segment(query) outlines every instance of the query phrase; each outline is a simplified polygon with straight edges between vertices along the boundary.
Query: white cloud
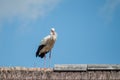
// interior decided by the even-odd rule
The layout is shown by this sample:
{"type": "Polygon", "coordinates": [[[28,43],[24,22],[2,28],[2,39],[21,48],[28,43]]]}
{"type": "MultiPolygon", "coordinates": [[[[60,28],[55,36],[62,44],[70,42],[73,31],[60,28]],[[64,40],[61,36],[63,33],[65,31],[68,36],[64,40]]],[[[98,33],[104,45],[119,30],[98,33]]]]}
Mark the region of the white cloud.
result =
{"type": "Polygon", "coordinates": [[[42,16],[46,14],[48,12],[54,8],[59,1],[60,0],[0,0],[0,18],[5,18],[17,16],[28,18],[35,19],[40,16],[42,16]]]}
{"type": "Polygon", "coordinates": [[[111,22],[112,22],[114,15],[114,14],[118,8],[119,6],[120,8],[120,0],[106,0],[105,3],[100,10],[100,12],[102,16],[102,17],[105,21],[107,24],[111,22]]]}
{"type": "MultiPolygon", "coordinates": [[[[8,23],[10,20],[10,22],[14,22],[14,18],[18,18],[22,23],[22,19],[24,23],[25,26],[25,20],[35,20],[46,15],[52,10],[54,9],[56,5],[61,1],[59,0],[0,0],[0,20],[2,25],[4,20],[5,22],[7,19],[8,23]]],[[[0,28],[1,30],[1,26],[0,28]]],[[[28,25],[28,22],[27,23],[28,25]]]]}

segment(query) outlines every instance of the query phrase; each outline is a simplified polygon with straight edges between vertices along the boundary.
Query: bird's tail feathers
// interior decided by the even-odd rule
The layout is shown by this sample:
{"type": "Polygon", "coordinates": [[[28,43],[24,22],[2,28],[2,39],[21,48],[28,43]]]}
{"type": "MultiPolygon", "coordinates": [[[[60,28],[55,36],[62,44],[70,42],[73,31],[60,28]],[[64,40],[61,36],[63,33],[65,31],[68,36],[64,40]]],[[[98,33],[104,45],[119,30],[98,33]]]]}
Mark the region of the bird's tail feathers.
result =
{"type": "Polygon", "coordinates": [[[44,57],[46,53],[42,53],[38,56],[42,58],[44,57]]]}
{"type": "Polygon", "coordinates": [[[39,54],[40,50],[46,45],[40,45],[37,50],[36,54],[36,58],[38,55],[40,57],[41,54],[39,54]]]}

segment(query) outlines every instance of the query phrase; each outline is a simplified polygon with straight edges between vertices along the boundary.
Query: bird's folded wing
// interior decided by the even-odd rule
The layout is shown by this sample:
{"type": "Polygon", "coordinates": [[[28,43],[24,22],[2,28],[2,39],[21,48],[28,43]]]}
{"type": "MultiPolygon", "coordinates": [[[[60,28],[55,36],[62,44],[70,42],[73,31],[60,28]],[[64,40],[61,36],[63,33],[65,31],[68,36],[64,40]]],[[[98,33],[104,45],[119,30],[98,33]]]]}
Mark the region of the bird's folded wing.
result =
{"type": "Polygon", "coordinates": [[[42,39],[40,44],[43,45],[47,45],[50,39],[50,35],[47,36],[42,39]]]}

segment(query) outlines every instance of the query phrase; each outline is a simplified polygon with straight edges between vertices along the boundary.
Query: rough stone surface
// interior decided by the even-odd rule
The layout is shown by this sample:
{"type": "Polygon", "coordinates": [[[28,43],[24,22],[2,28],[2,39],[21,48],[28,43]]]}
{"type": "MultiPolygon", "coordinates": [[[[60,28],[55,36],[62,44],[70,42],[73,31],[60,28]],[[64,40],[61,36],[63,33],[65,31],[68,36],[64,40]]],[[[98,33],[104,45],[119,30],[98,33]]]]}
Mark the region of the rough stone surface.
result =
{"type": "MultiPolygon", "coordinates": [[[[71,71],[67,71],[69,70],[62,71],[58,70],[59,71],[55,71],[54,72],[55,68],[54,69],[50,68],[33,68],[17,67],[0,67],[0,80],[120,80],[120,72],[119,65],[106,65],[108,66],[104,65],[87,65],[87,66],[86,70],[87,68],[88,70],[84,71],[85,69],[83,69],[84,66],[86,67],[86,65],[81,65],[83,66],[79,65],[75,65],[75,66],[78,66],[76,67],[73,67],[74,65],[73,65],[69,64],[70,65],[66,65],[66,70],[68,66],[73,66],[68,69],[71,71]],[[78,71],[71,70],[72,68],[76,70],[78,69],[78,71]],[[80,68],[77,67],[82,67],[79,69],[80,68]],[[82,69],[81,72],[80,69],[81,69],[82,69]],[[88,69],[93,69],[91,70],[88,69]],[[102,70],[101,68],[102,66],[102,70]]],[[[60,67],[60,65],[58,66],[54,66],[56,67],[60,67]]],[[[64,68],[64,65],[62,65],[63,66],[64,68]]]]}

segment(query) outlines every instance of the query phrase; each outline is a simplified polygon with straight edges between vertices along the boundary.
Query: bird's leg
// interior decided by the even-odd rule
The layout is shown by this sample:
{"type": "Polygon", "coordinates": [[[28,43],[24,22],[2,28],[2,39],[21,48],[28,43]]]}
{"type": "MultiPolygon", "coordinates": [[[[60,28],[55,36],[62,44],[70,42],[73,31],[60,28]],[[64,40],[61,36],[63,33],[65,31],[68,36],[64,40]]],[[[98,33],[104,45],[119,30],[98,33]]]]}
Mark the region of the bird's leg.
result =
{"type": "Polygon", "coordinates": [[[50,63],[51,55],[51,51],[50,49],[49,58],[49,66],[50,68],[50,63]]]}
{"type": "Polygon", "coordinates": [[[49,59],[51,59],[51,51],[50,49],[49,59]]]}
{"type": "Polygon", "coordinates": [[[46,54],[44,57],[44,68],[46,68],[46,54]]]}

